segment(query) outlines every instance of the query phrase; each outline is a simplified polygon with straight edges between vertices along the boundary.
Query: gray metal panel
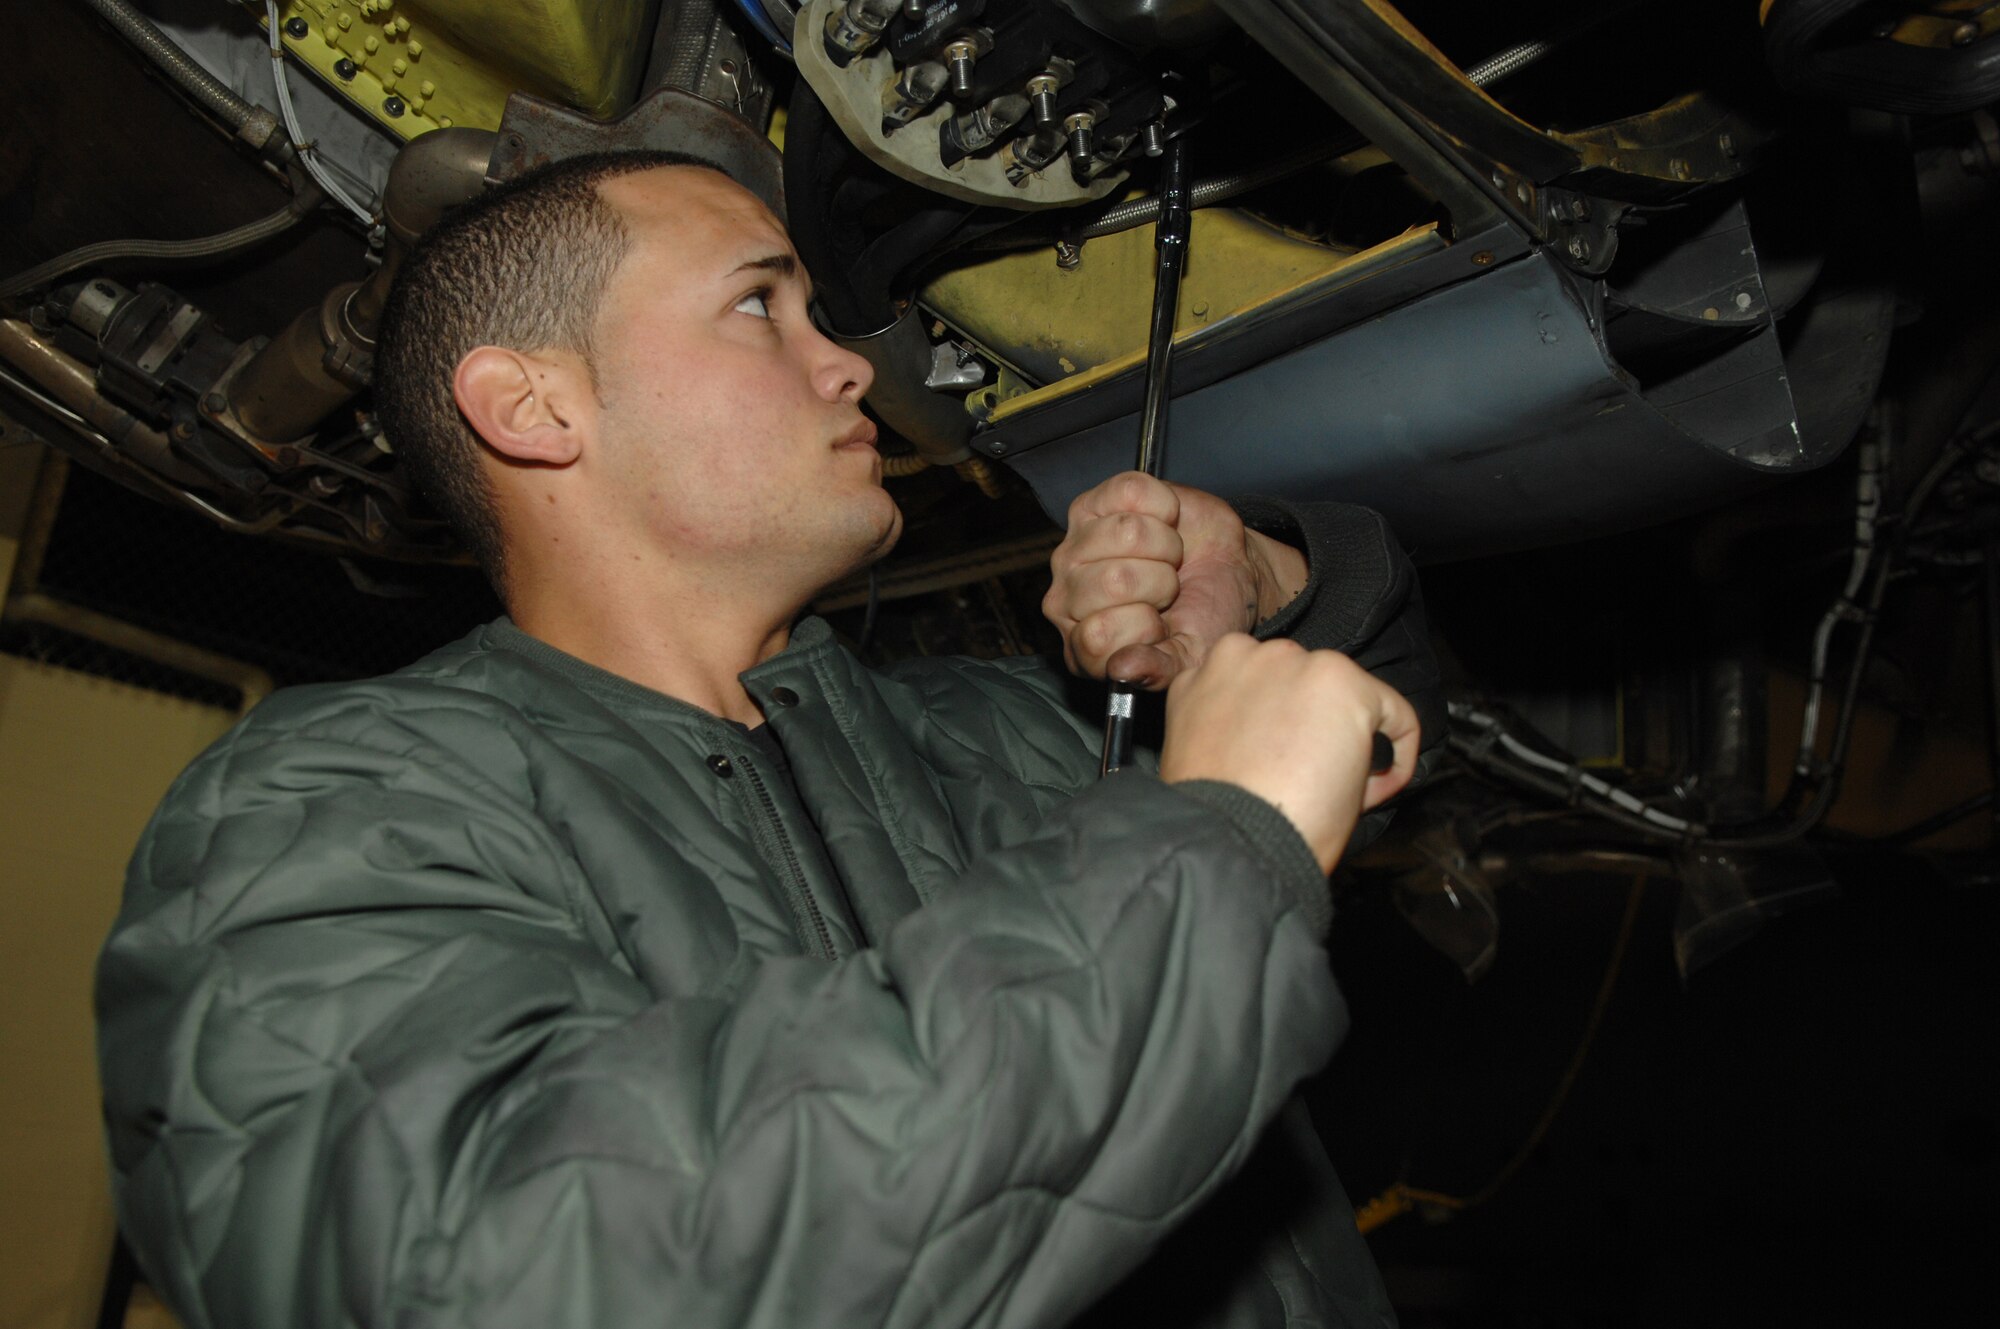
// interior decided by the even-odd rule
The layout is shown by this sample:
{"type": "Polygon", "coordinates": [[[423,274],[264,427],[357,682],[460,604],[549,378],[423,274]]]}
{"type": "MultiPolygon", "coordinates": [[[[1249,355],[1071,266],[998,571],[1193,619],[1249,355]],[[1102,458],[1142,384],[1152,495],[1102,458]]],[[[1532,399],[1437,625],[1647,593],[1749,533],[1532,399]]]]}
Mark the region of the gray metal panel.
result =
{"type": "MultiPolygon", "coordinates": [[[[1378,508],[1421,558],[1444,559],[1561,542],[1658,520],[1743,489],[1759,470],[1719,453],[1653,407],[1606,357],[1590,315],[1551,259],[1539,252],[1175,399],[1167,466],[1169,479],[1228,495],[1263,493],[1352,501],[1378,508]]],[[[1125,417],[1009,458],[1057,518],[1076,494],[1132,463],[1137,417],[1125,417]]],[[[1790,406],[1780,363],[1763,374],[1757,407],[1790,406]]]]}

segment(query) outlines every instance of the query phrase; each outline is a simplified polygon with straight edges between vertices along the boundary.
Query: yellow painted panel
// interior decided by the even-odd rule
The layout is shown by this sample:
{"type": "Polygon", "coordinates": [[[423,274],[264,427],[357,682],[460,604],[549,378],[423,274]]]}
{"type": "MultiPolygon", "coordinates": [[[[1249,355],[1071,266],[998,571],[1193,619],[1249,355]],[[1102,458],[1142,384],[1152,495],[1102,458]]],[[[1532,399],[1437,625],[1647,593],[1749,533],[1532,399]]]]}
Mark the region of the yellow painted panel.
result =
{"type": "MultiPolygon", "coordinates": [[[[1153,225],[1082,242],[1080,264],[1069,270],[1056,265],[1053,249],[1014,251],[957,268],[933,280],[920,294],[921,302],[947,323],[1012,364],[1031,380],[1050,384],[1144,347],[1149,324],[1156,264],[1153,225]]],[[[1340,266],[1352,252],[1304,241],[1235,210],[1214,208],[1194,211],[1187,266],[1181,288],[1176,328],[1185,335],[1340,266]]]]}
{"type": "Polygon", "coordinates": [[[90,1001],[94,959],[116,910],[125,861],[154,805],[183,766],[234,721],[233,713],[6,656],[0,656],[0,882],[0,1086],[0,1196],[0,1324],[12,1329],[83,1329],[95,1322],[114,1225],[106,1188],[90,1001]]]}
{"type": "Polygon", "coordinates": [[[649,50],[658,0],[336,0],[280,0],[281,21],[288,50],[367,113],[405,139],[447,125],[496,129],[510,91],[522,90],[578,108],[598,119],[610,118],[631,105],[649,50]]]}

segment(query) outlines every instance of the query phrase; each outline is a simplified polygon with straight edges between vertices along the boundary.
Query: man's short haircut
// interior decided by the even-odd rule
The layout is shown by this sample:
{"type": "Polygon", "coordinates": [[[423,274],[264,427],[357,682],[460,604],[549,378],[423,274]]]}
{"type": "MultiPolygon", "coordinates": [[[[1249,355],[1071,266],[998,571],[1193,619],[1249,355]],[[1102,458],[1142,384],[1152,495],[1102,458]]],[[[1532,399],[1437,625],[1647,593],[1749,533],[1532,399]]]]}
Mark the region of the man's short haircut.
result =
{"type": "Polygon", "coordinates": [[[629,232],[616,208],[600,197],[599,186],[604,180],[666,166],[722,167],[697,156],[667,150],[591,154],[564,159],[498,186],[448,214],[413,248],[394,284],[378,328],[373,397],[385,433],[422,492],[505,597],[506,558],[495,498],[479,461],[483,443],[457,407],[452,384],[459,362],[477,346],[493,345],[526,352],[561,350],[580,356],[596,385],[594,326],[603,295],[629,246],[629,232]]]}

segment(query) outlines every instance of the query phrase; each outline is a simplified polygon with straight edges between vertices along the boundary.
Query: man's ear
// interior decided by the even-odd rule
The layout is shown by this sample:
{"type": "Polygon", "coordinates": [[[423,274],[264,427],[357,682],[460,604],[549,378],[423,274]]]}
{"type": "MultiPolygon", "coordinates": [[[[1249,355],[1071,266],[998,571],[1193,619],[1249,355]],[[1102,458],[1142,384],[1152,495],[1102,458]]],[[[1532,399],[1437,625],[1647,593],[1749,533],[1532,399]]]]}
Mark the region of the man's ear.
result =
{"type": "Polygon", "coordinates": [[[522,463],[561,466],[575,461],[580,454],[589,407],[595,402],[580,368],[557,358],[526,354],[501,347],[483,346],[471,350],[459,363],[452,383],[457,405],[475,431],[503,458],[522,463]]]}

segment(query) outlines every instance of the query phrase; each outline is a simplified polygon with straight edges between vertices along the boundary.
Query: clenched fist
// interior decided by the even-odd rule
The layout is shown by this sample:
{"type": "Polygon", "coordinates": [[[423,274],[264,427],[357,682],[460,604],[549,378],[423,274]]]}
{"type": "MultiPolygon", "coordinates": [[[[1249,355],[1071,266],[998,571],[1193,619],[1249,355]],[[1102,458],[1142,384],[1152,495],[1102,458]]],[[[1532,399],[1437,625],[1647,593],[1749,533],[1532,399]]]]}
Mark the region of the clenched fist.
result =
{"type": "Polygon", "coordinates": [[[1064,638],[1066,660],[1072,671],[1158,690],[1201,662],[1215,642],[1228,633],[1245,631],[1287,604],[1308,580],[1302,553],[1247,528],[1226,503],[1202,491],[1164,482],[1135,471],[1114,476],[1077,498],[1069,508],[1068,535],[1052,556],[1053,581],[1042,610],[1064,638]]]}
{"type": "Polygon", "coordinates": [[[1360,815],[1397,793],[1411,778],[1420,742],[1419,719],[1407,699],[1341,653],[1309,650],[1287,640],[1260,641],[1235,633],[1215,642],[1201,665],[1178,675],[1169,691],[1159,775],[1166,781],[1205,779],[1232,782],[1271,802],[1295,825],[1327,872],[1337,861],[1360,815]],[[1373,740],[1377,731],[1390,738],[1396,757],[1388,772],[1371,773],[1373,740]]]}

